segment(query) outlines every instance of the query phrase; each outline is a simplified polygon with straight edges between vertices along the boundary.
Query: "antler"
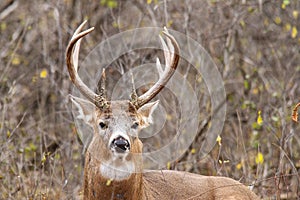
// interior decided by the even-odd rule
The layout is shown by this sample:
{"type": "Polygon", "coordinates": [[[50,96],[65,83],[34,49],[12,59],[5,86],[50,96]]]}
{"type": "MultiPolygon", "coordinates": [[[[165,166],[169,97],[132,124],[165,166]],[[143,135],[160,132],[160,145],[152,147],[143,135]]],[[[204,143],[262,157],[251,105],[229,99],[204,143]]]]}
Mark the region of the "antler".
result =
{"type": "MultiPolygon", "coordinates": [[[[87,21],[84,21],[76,30],[69,43],[66,52],[66,60],[69,73],[71,79],[73,83],[84,96],[98,107],[104,109],[108,106],[108,102],[106,99],[106,93],[104,84],[105,80],[105,70],[103,70],[101,78],[101,91],[99,95],[97,94],[87,87],[81,79],[78,74],[78,59],[81,40],[84,36],[88,34],[94,30],[94,27],[90,28],[87,30],[80,32],[87,21]]],[[[168,33],[166,27],[163,33],[167,38],[167,43],[159,36],[164,50],[164,54],[166,65],[165,70],[163,71],[160,64],[159,60],[157,60],[157,66],[159,70],[160,74],[160,78],[147,92],[142,95],[138,97],[134,91],[134,98],[131,99],[131,103],[138,109],[139,108],[153,99],[165,86],[174,73],[177,67],[179,60],[179,54],[180,52],[179,47],[174,37],[168,33]]]]}
{"type": "Polygon", "coordinates": [[[160,64],[159,59],[157,59],[157,65],[160,76],[159,80],[145,93],[137,98],[138,99],[132,99],[131,101],[135,106],[137,109],[139,108],[153,99],[165,86],[174,73],[177,67],[179,60],[179,52],[180,54],[179,46],[176,41],[174,37],[168,33],[168,31],[165,27],[163,33],[167,38],[167,45],[165,42],[162,38],[163,37],[159,36],[163,47],[165,60],[166,64],[165,70],[163,71],[160,64]]]}
{"type": "MultiPolygon", "coordinates": [[[[102,91],[100,95],[97,94],[92,91],[81,79],[78,74],[78,59],[81,40],[84,36],[88,34],[94,30],[94,27],[90,28],[87,30],[81,32],[81,31],[83,27],[86,23],[88,21],[84,21],[76,30],[71,39],[66,50],[66,61],[69,73],[71,80],[73,83],[78,89],[88,100],[92,102],[98,107],[102,109],[106,107],[107,106],[107,102],[105,94],[105,91],[102,91]]],[[[105,80],[105,73],[103,70],[102,76],[105,80]]]]}

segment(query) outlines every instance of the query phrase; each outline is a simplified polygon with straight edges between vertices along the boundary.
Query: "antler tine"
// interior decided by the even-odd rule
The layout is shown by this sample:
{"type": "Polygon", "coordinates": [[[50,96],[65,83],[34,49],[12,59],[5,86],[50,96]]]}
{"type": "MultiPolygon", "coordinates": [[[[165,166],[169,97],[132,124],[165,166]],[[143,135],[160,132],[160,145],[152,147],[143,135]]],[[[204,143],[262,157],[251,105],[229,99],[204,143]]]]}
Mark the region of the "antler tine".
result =
{"type": "Polygon", "coordinates": [[[178,65],[179,59],[179,52],[180,54],[179,46],[174,37],[168,33],[166,27],[163,33],[167,38],[167,44],[162,40],[161,40],[164,51],[164,54],[166,66],[165,69],[157,82],[145,93],[139,97],[138,97],[136,105],[137,109],[152,100],[165,86],[174,73],[178,65]]]}
{"type": "Polygon", "coordinates": [[[101,75],[101,76],[98,86],[99,95],[105,98],[106,98],[106,77],[105,68],[103,68],[101,75]]]}
{"type": "Polygon", "coordinates": [[[138,107],[138,97],[136,91],[134,79],[132,71],[130,72],[131,76],[132,87],[132,91],[131,96],[130,94],[132,104],[136,107],[138,107]]]}
{"type": "Polygon", "coordinates": [[[70,41],[66,50],[66,61],[69,73],[71,80],[73,83],[84,96],[90,101],[100,108],[102,108],[101,97],[91,90],[81,79],[78,74],[78,59],[81,40],[84,36],[88,34],[94,30],[94,27],[93,27],[81,32],[81,31],[83,27],[86,23],[88,21],[84,21],[76,30],[73,35],[70,41]]]}
{"type": "Polygon", "coordinates": [[[108,104],[107,105],[107,100],[106,83],[106,77],[105,68],[103,68],[100,80],[98,83],[98,89],[99,99],[98,97],[99,104],[101,108],[105,108],[108,104]]]}

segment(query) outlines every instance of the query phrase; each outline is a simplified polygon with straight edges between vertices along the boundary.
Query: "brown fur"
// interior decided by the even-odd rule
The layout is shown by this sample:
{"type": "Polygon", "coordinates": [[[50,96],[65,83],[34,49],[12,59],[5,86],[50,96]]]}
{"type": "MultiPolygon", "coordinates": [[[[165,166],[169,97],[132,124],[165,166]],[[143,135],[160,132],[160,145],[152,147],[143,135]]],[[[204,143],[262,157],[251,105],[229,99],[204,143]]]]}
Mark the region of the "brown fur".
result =
{"type": "Polygon", "coordinates": [[[161,171],[150,171],[143,174],[143,187],[144,193],[140,199],[155,200],[153,199],[174,200],[183,200],[181,199],[190,200],[198,200],[202,199],[207,200],[222,199],[227,200],[231,199],[240,200],[246,200],[259,199],[256,195],[243,185],[240,183],[230,178],[222,177],[203,176],[186,172],[165,170],[161,171]]]}

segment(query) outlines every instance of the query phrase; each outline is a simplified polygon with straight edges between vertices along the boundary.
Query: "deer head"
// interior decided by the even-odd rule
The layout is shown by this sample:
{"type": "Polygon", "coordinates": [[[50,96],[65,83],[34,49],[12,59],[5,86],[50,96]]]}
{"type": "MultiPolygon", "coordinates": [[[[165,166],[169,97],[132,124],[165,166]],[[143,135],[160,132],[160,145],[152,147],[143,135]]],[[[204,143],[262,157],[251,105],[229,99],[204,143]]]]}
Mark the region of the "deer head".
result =
{"type": "MultiPolygon", "coordinates": [[[[170,35],[166,29],[162,32],[166,37],[167,43],[160,37],[164,51],[166,66],[162,72],[159,60],[157,60],[157,65],[160,69],[161,73],[159,79],[147,92],[138,97],[134,87],[131,95],[131,99],[127,100],[109,101],[106,96],[105,82],[106,76],[103,69],[99,86],[99,95],[92,91],[80,78],[78,74],[78,58],[80,45],[82,37],[93,31],[94,27],[84,31],[81,31],[86,21],[85,21],[76,30],[70,41],[66,51],[66,60],[69,73],[72,82],[77,88],[87,99],[86,100],[71,96],[71,99],[78,109],[80,114],[77,117],[82,119],[93,128],[94,132],[93,138],[87,151],[93,158],[100,161],[95,161],[96,165],[105,162],[109,165],[122,168],[126,162],[128,164],[126,170],[136,171],[136,165],[131,163],[132,159],[131,153],[142,153],[142,144],[138,138],[139,131],[152,123],[152,113],[157,108],[159,101],[150,102],[165,86],[176,70],[179,60],[179,47],[174,37],[170,35]]],[[[107,178],[125,178],[110,174],[103,169],[104,176],[107,175],[107,178]]]]}

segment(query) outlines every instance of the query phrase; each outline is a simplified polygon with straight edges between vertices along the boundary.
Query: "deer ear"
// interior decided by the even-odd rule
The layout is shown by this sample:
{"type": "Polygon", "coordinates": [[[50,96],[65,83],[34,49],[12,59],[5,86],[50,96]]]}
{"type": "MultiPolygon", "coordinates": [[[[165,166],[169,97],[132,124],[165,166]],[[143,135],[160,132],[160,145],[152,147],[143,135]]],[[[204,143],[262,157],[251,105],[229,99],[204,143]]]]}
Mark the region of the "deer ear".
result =
{"type": "Polygon", "coordinates": [[[83,120],[85,123],[91,126],[92,126],[94,118],[94,115],[96,107],[94,104],[86,100],[76,97],[69,95],[70,100],[73,102],[73,106],[75,106],[78,112],[77,119],[83,120]]]}
{"type": "Polygon", "coordinates": [[[152,119],[152,115],[154,111],[157,107],[159,103],[159,100],[156,100],[158,101],[148,103],[139,108],[137,112],[140,114],[147,125],[152,123],[153,122],[152,119]]]}

